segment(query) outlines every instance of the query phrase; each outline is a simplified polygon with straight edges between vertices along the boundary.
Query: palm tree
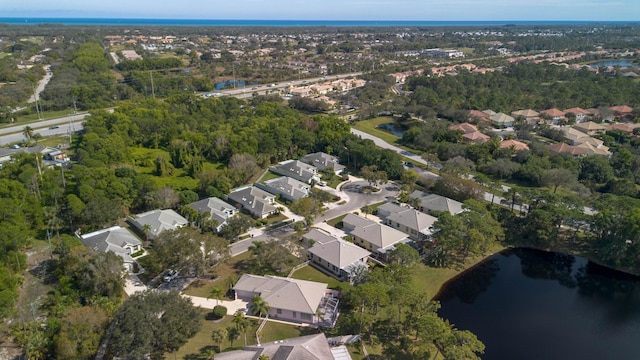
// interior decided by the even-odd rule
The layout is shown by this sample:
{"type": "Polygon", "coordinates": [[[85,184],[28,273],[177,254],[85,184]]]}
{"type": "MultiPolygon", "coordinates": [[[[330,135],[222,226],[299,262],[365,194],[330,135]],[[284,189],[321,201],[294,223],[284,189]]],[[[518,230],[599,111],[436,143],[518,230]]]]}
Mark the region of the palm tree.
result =
{"type": "Polygon", "coordinates": [[[210,291],[210,292],[207,298],[207,299],[212,298],[216,299],[216,306],[217,304],[218,306],[220,297],[223,295],[223,291],[220,288],[216,287],[210,291]]]}
{"type": "Polygon", "coordinates": [[[201,354],[204,358],[213,360],[216,352],[214,348],[207,348],[203,350],[201,354]]]}
{"type": "Polygon", "coordinates": [[[150,224],[144,224],[142,228],[142,230],[144,234],[145,238],[145,241],[148,242],[149,240],[149,234],[152,228],[150,224]]]}
{"type": "Polygon", "coordinates": [[[246,332],[248,328],[249,324],[249,320],[245,317],[244,313],[237,311],[234,315],[234,317],[232,321],[235,325],[237,330],[243,332],[244,336],[244,344],[246,347],[246,332]]]}
{"type": "Polygon", "coordinates": [[[226,332],[227,338],[230,342],[230,347],[233,347],[233,342],[238,338],[240,334],[239,330],[235,327],[231,326],[226,329],[226,332]]]}
{"type": "Polygon", "coordinates": [[[249,305],[250,311],[251,309],[251,314],[255,316],[256,315],[259,317],[266,317],[271,309],[269,304],[262,298],[259,295],[255,295],[252,299],[249,305]]]}
{"type": "Polygon", "coordinates": [[[27,140],[30,140],[32,137],[34,133],[34,129],[29,126],[25,126],[23,130],[23,134],[27,140]]]}
{"type": "Polygon", "coordinates": [[[218,351],[221,352],[221,344],[222,340],[224,340],[227,335],[227,330],[223,328],[219,328],[212,331],[211,338],[213,342],[217,344],[218,348],[218,351]]]}

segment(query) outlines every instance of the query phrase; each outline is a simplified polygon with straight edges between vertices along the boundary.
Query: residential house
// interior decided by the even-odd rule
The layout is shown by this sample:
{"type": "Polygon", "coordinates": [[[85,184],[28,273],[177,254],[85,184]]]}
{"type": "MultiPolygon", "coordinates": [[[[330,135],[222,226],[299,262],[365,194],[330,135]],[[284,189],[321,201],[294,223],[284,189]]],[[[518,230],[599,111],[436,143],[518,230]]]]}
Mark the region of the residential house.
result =
{"type": "Polygon", "coordinates": [[[490,140],[490,136],[489,136],[478,131],[474,131],[476,132],[467,133],[463,134],[462,137],[463,141],[471,143],[480,144],[484,143],[489,140],[490,140]]]}
{"type": "Polygon", "coordinates": [[[183,217],[172,209],[168,209],[164,210],[154,210],[128,217],[128,222],[146,235],[150,239],[155,239],[161,232],[168,230],[174,230],[188,225],[188,220],[183,217]]]}
{"type": "Polygon", "coordinates": [[[387,252],[394,249],[397,244],[410,242],[408,235],[400,231],[383,224],[351,214],[349,214],[343,219],[344,229],[349,229],[349,235],[353,237],[356,244],[374,253],[374,256],[384,257],[387,252]]]}
{"type": "Polygon", "coordinates": [[[604,145],[604,141],[590,137],[580,139],[583,141],[581,143],[576,145],[576,147],[585,149],[587,151],[587,155],[594,155],[611,156],[611,152],[610,152],[608,147],[604,145]]]}
{"type": "Polygon", "coordinates": [[[317,229],[311,229],[311,230],[304,235],[303,234],[303,239],[304,239],[311,245],[315,244],[316,243],[324,244],[332,241],[336,239],[335,237],[321,230],[317,229]]]}
{"type": "Polygon", "coordinates": [[[309,196],[311,185],[286,176],[282,176],[274,179],[267,180],[262,184],[256,183],[255,186],[272,194],[281,196],[281,198],[290,201],[297,200],[309,196]]]}
{"type": "Polygon", "coordinates": [[[457,123],[459,124],[454,124],[448,127],[449,130],[456,131],[461,131],[463,134],[477,132],[478,130],[476,126],[469,123],[457,123]]]}
{"type": "Polygon", "coordinates": [[[289,91],[290,94],[294,96],[307,97],[311,95],[312,89],[307,87],[303,88],[294,88],[289,91]]]}
{"type": "Polygon", "coordinates": [[[557,125],[562,121],[566,120],[566,117],[564,112],[560,110],[555,108],[550,108],[552,109],[547,109],[540,112],[540,114],[547,118],[548,119],[545,119],[547,124],[553,125],[557,125]]]}
{"type": "Polygon", "coordinates": [[[333,295],[333,291],[327,289],[328,285],[323,283],[267,275],[263,276],[248,274],[244,274],[237,282],[233,288],[236,298],[250,302],[254,296],[259,295],[270,307],[268,318],[298,323],[305,323],[330,327],[334,326],[338,313],[338,301],[333,295]]]}
{"type": "Polygon", "coordinates": [[[301,158],[300,161],[311,165],[317,168],[318,170],[323,171],[328,168],[331,168],[337,175],[341,174],[345,167],[339,163],[339,161],[337,157],[327,154],[323,152],[315,152],[317,153],[308,154],[301,158]]]}
{"type": "Polygon", "coordinates": [[[209,197],[187,205],[188,206],[194,209],[201,214],[208,214],[210,220],[216,221],[217,223],[216,231],[220,232],[222,228],[227,222],[227,220],[236,215],[238,211],[236,207],[216,197],[209,197]]]}
{"type": "Polygon", "coordinates": [[[0,168],[3,164],[12,160],[15,155],[24,153],[27,154],[35,154],[40,153],[42,156],[41,166],[45,167],[45,168],[57,166],[63,166],[67,167],[70,166],[70,159],[66,154],[58,149],[42,145],[27,147],[22,147],[15,145],[10,148],[0,148],[0,168]]]}
{"type": "Polygon", "coordinates": [[[590,137],[587,134],[572,127],[568,126],[565,126],[560,128],[564,133],[564,136],[566,140],[567,140],[569,144],[575,146],[583,142],[584,142],[584,138],[590,137]]]}
{"type": "Polygon", "coordinates": [[[393,203],[389,202],[379,206],[377,214],[384,222],[384,224],[408,234],[412,240],[421,241],[430,241],[433,234],[433,224],[437,221],[436,217],[424,213],[412,208],[400,206],[393,203]]]}
{"type": "Polygon", "coordinates": [[[142,250],[142,243],[136,236],[126,229],[119,226],[114,226],[109,228],[82,235],[80,238],[82,243],[86,246],[91,248],[98,252],[112,252],[122,258],[126,272],[132,272],[135,261],[131,255],[142,250]]]}
{"type": "Polygon", "coordinates": [[[578,123],[573,126],[573,128],[583,132],[588,135],[594,135],[604,133],[606,129],[605,127],[601,125],[591,121],[587,121],[587,122],[578,123]]]}
{"type": "Polygon", "coordinates": [[[617,123],[606,126],[606,131],[618,131],[625,132],[630,134],[634,132],[633,131],[635,127],[627,124],[620,123],[617,123]]]}
{"type": "Polygon", "coordinates": [[[438,212],[444,212],[446,211],[453,215],[459,214],[464,211],[462,203],[452,199],[435,194],[430,194],[417,190],[410,195],[410,199],[418,199],[419,206],[418,210],[428,213],[435,211],[438,212]]]}
{"type": "Polygon", "coordinates": [[[583,156],[587,154],[587,150],[583,148],[581,148],[563,143],[555,143],[557,144],[548,145],[547,147],[551,152],[558,153],[566,153],[570,154],[575,157],[583,156]]]}
{"type": "Polygon", "coordinates": [[[311,264],[319,268],[334,277],[342,281],[349,281],[354,270],[361,266],[366,266],[370,252],[350,242],[333,237],[332,240],[325,242],[315,242],[308,250],[308,258],[311,264]]]}
{"type": "Polygon", "coordinates": [[[493,125],[497,127],[503,128],[508,127],[512,127],[514,123],[515,119],[511,116],[507,115],[503,113],[495,113],[497,114],[490,115],[490,119],[493,125]]]}
{"type": "Polygon", "coordinates": [[[468,113],[468,121],[475,122],[488,122],[490,121],[489,114],[487,114],[481,111],[477,110],[470,110],[468,113]]]}
{"type": "Polygon", "coordinates": [[[245,186],[231,191],[231,193],[227,195],[227,198],[233,202],[239,205],[253,216],[257,218],[264,218],[272,214],[276,213],[275,196],[254,186],[245,186]]]}
{"type": "Polygon", "coordinates": [[[215,354],[215,360],[256,360],[262,357],[275,360],[351,360],[351,356],[345,346],[331,347],[324,333],[309,335],[250,346],[246,346],[241,350],[236,350],[225,352],[215,354]]]}
{"type": "Polygon", "coordinates": [[[618,106],[614,106],[609,108],[613,113],[615,117],[626,120],[631,119],[633,116],[633,108],[627,105],[622,105],[618,106]]]}
{"type": "Polygon", "coordinates": [[[575,115],[576,123],[580,123],[588,120],[590,113],[586,110],[583,109],[579,107],[576,107],[564,110],[565,115],[567,114],[571,114],[575,115]]]}
{"type": "Polygon", "coordinates": [[[525,110],[512,111],[511,116],[517,119],[520,118],[524,120],[527,123],[531,125],[537,125],[540,121],[539,113],[534,110],[530,109],[523,109],[525,110]]]}
{"type": "Polygon", "coordinates": [[[319,176],[318,176],[316,167],[297,160],[288,160],[282,162],[275,166],[270,168],[272,171],[278,174],[290,177],[303,182],[308,183],[314,182],[319,182],[320,180],[319,176]]]}
{"type": "Polygon", "coordinates": [[[527,150],[529,150],[529,146],[524,143],[516,140],[504,140],[500,142],[500,148],[503,149],[512,149],[516,151],[527,150]]]}

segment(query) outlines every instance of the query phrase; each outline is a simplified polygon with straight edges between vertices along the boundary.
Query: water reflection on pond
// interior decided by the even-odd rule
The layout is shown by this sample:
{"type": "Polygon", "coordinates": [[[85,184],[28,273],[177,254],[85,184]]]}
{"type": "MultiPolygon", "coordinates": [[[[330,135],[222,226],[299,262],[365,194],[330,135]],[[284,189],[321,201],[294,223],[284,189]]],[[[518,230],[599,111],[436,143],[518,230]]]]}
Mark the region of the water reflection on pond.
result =
{"type": "Polygon", "coordinates": [[[640,359],[640,278],[604,268],[579,257],[563,254],[524,249],[513,249],[493,256],[448,284],[438,296],[443,305],[440,314],[461,329],[472,330],[487,347],[482,359],[640,359]]]}

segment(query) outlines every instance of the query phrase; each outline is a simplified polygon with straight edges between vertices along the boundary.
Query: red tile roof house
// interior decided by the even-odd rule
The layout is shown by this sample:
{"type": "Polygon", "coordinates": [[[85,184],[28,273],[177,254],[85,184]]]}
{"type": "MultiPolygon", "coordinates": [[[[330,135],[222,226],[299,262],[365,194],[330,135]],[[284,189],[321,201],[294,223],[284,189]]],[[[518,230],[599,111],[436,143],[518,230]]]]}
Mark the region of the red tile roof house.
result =
{"type": "Polygon", "coordinates": [[[449,130],[457,131],[461,131],[465,134],[469,133],[476,132],[478,131],[477,127],[471,124],[467,123],[460,123],[458,124],[454,124],[448,127],[449,130]]]}
{"type": "Polygon", "coordinates": [[[553,125],[557,125],[562,121],[566,119],[565,114],[564,112],[560,110],[555,108],[551,108],[551,109],[544,110],[540,112],[540,114],[549,118],[550,119],[546,120],[547,124],[553,125]]]}
{"type": "Polygon", "coordinates": [[[564,110],[565,114],[573,114],[575,117],[577,123],[581,123],[582,122],[587,121],[590,114],[589,112],[579,107],[576,107],[564,110]]]}
{"type": "Polygon", "coordinates": [[[468,120],[472,122],[479,122],[483,121],[488,122],[490,121],[489,114],[483,112],[478,110],[470,110],[468,114],[468,120]]]}
{"type": "Polygon", "coordinates": [[[548,145],[547,148],[551,151],[555,153],[568,153],[574,156],[575,157],[581,156],[585,156],[587,154],[587,150],[583,148],[581,148],[574,146],[569,145],[565,143],[555,143],[557,144],[548,145]]]}
{"type": "Polygon", "coordinates": [[[463,141],[473,143],[480,144],[484,143],[490,139],[490,136],[484,134],[478,131],[475,131],[475,132],[463,134],[462,137],[463,141]]]}
{"type": "Polygon", "coordinates": [[[631,118],[632,118],[632,116],[633,108],[627,105],[621,105],[619,106],[614,106],[609,108],[614,114],[614,116],[618,117],[618,118],[627,120],[631,118]]]}
{"type": "Polygon", "coordinates": [[[505,140],[501,142],[500,143],[500,148],[503,149],[509,149],[513,148],[516,151],[525,150],[529,150],[529,148],[526,144],[516,140],[505,140]]]}

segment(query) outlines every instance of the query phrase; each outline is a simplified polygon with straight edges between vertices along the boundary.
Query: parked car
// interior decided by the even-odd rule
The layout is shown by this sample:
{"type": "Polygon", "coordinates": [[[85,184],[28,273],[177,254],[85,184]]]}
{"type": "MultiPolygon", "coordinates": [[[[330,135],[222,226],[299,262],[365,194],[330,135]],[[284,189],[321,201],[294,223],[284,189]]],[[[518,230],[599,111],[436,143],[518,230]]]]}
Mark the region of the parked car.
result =
{"type": "Polygon", "coordinates": [[[177,270],[169,270],[169,272],[165,275],[163,279],[165,282],[169,282],[176,278],[179,274],[179,271],[177,270]]]}

